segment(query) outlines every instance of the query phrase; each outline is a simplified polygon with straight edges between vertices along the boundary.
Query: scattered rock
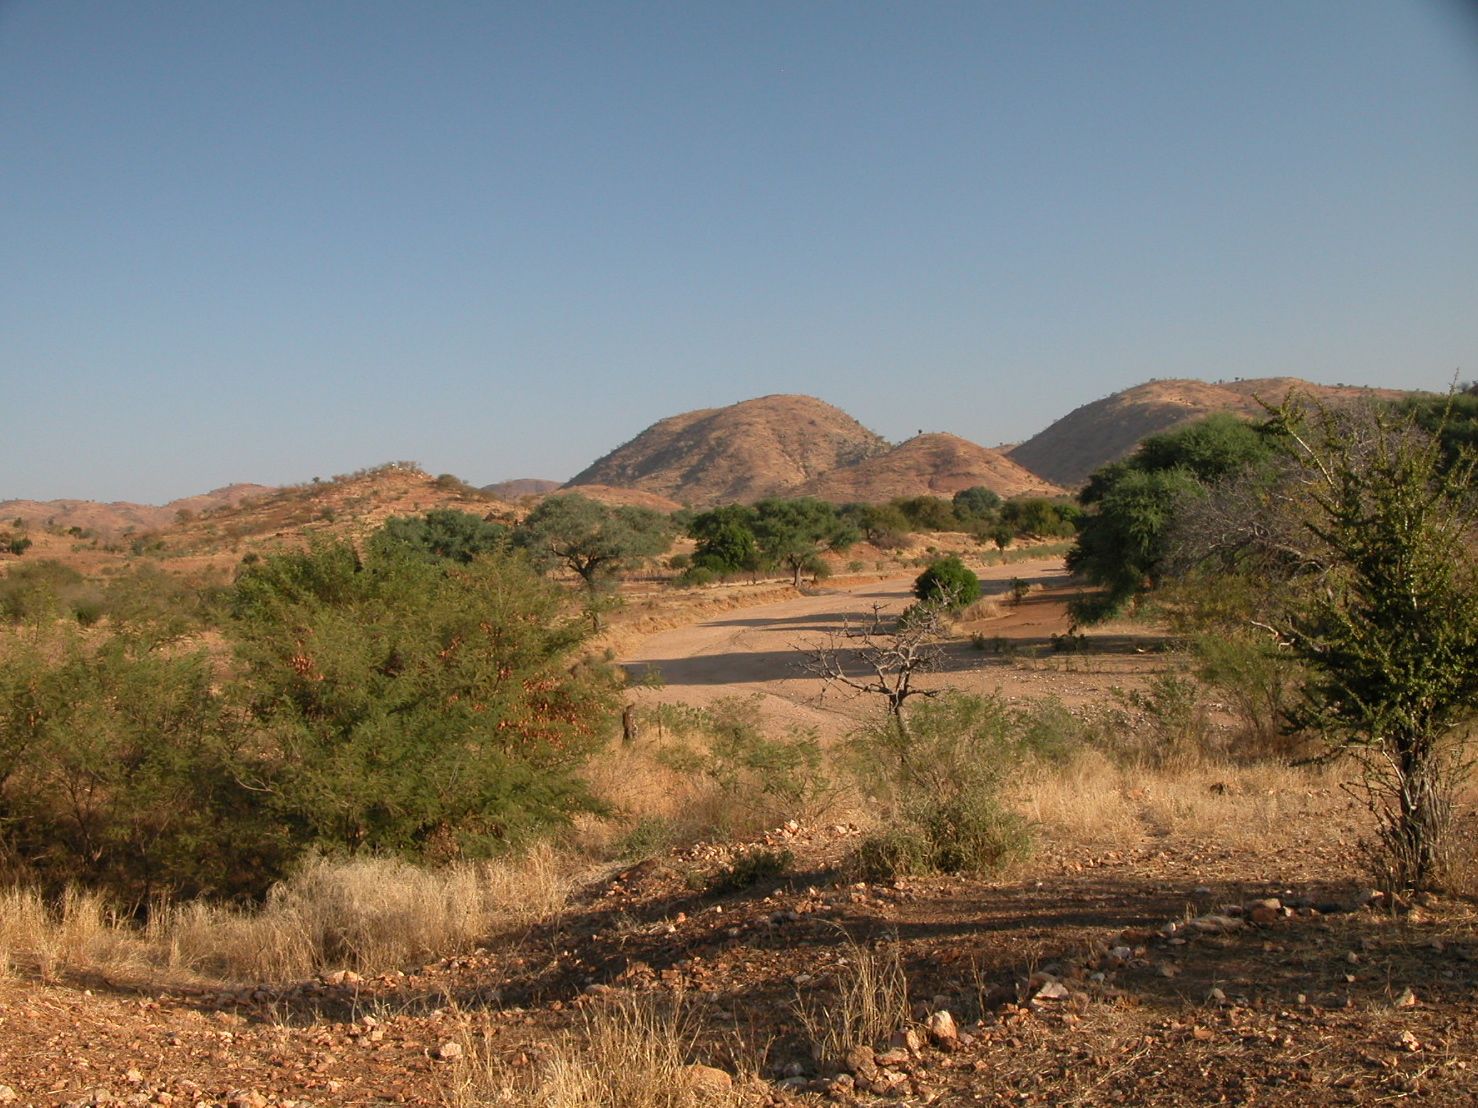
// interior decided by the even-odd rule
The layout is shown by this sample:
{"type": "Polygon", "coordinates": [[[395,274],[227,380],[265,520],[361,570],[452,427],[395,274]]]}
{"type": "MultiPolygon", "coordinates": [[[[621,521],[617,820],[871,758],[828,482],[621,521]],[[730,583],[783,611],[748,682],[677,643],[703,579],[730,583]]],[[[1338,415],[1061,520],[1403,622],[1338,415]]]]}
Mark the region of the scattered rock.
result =
{"type": "Polygon", "coordinates": [[[453,1041],[446,1041],[439,1045],[432,1053],[435,1058],[442,1061],[451,1061],[461,1058],[464,1054],[464,1049],[460,1043],[453,1041]]]}
{"type": "Polygon", "coordinates": [[[711,1066],[700,1064],[692,1064],[685,1068],[684,1072],[689,1087],[697,1091],[710,1092],[717,1092],[732,1089],[733,1079],[726,1071],[711,1066]]]}

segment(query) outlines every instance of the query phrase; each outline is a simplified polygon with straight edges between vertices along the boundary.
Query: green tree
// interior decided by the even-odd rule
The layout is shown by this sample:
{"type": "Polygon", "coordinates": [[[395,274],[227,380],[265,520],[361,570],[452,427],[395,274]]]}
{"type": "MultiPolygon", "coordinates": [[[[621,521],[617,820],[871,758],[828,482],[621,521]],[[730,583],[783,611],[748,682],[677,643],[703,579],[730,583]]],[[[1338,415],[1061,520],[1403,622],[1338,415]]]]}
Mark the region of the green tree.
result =
{"type": "Polygon", "coordinates": [[[908,517],[893,504],[869,504],[853,503],[842,506],[838,513],[840,517],[854,527],[866,541],[882,548],[894,547],[902,544],[911,527],[908,517]]]}
{"type": "Polygon", "coordinates": [[[466,564],[479,556],[501,548],[508,538],[508,528],[471,513],[449,509],[436,509],[418,517],[391,517],[371,539],[372,546],[387,552],[397,548],[431,560],[444,559],[466,564]]]}
{"type": "Polygon", "coordinates": [[[592,805],[577,772],[613,709],[610,682],[571,663],[584,627],[567,616],[565,593],[537,577],[521,559],[495,551],[465,566],[372,551],[363,563],[348,544],[332,543],[305,552],[274,555],[244,570],[234,589],[231,632],[242,667],[244,704],[258,736],[255,788],[304,848],[389,851],[430,856],[482,854],[562,821],[592,805]]]}
{"type": "Polygon", "coordinates": [[[916,580],[913,591],[915,596],[922,602],[928,604],[943,604],[952,609],[964,608],[979,598],[982,590],[978,576],[956,556],[949,556],[932,562],[916,580]]]}
{"type": "Polygon", "coordinates": [[[820,555],[824,550],[844,551],[857,541],[857,531],[839,516],[832,504],[812,498],[762,500],[755,505],[756,516],[753,528],[761,553],[770,563],[791,570],[794,586],[799,586],[801,573],[818,569],[820,555]]]}
{"type": "Polygon", "coordinates": [[[974,525],[987,524],[995,519],[1002,504],[1002,499],[997,493],[983,486],[975,486],[955,493],[951,502],[955,516],[961,521],[974,525]]]}
{"type": "Polygon", "coordinates": [[[1271,424],[1255,425],[1229,415],[1218,414],[1145,440],[1132,456],[1099,469],[1090,479],[1079,497],[1086,510],[1076,521],[1077,540],[1067,559],[1070,570],[1103,591],[1074,603],[1074,616],[1088,623],[1112,615],[1159,583],[1163,575],[1177,519],[1211,487],[1234,477],[1248,487],[1262,480],[1248,475],[1269,471],[1275,456],[1276,427],[1271,424]]]}
{"type": "Polygon", "coordinates": [[[604,582],[632,563],[660,554],[671,544],[672,532],[669,519],[650,509],[626,506],[612,507],[578,494],[565,494],[546,498],[525,520],[515,534],[515,543],[529,552],[536,564],[546,568],[558,564],[578,574],[592,594],[604,582]]]}
{"type": "Polygon", "coordinates": [[[1357,753],[1362,765],[1365,794],[1377,819],[1386,875],[1395,886],[1425,889],[1443,881],[1455,796],[1466,768],[1458,740],[1478,705],[1478,571],[1473,558],[1475,515],[1471,456],[1448,464],[1441,439],[1418,434],[1409,423],[1380,414],[1361,423],[1318,409],[1311,418],[1285,408],[1282,421],[1301,467],[1301,484],[1312,493],[1307,525],[1319,583],[1288,616],[1283,638],[1311,672],[1296,719],[1357,753]]]}
{"type": "Polygon", "coordinates": [[[1000,520],[1012,528],[1017,535],[1045,538],[1061,537],[1073,534],[1075,521],[1079,513],[1076,506],[1064,500],[1044,497],[1016,497],[1005,502],[1000,509],[1000,520]]]}
{"type": "Polygon", "coordinates": [[[889,505],[896,509],[908,520],[911,531],[954,531],[961,525],[950,501],[931,496],[897,497],[889,505]]]}
{"type": "Polygon", "coordinates": [[[726,505],[693,515],[687,522],[686,531],[697,543],[692,560],[694,566],[720,574],[756,570],[760,564],[760,554],[754,530],[757,515],[753,508],[742,505],[726,505]]]}

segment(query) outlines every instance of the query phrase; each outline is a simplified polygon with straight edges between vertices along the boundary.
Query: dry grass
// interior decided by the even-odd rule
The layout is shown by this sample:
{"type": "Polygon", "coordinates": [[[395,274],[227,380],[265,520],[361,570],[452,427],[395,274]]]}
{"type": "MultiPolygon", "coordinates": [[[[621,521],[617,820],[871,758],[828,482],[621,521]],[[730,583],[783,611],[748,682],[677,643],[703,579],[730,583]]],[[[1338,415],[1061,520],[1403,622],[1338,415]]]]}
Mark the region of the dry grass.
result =
{"type": "Polygon", "coordinates": [[[715,1073],[691,1066],[698,1025],[679,999],[663,1005],[649,997],[624,997],[584,1012],[581,1025],[541,1052],[532,1066],[514,1067],[491,1050],[488,1036],[469,1035],[449,1101],[458,1108],[477,1108],[488,1105],[515,1105],[542,1108],[738,1108],[763,1102],[750,1080],[727,1084],[715,1073]]]}
{"type": "Polygon", "coordinates": [[[51,979],[66,970],[140,979],[288,982],[340,967],[371,975],[468,949],[494,935],[525,927],[562,909],[570,888],[569,864],[546,846],[518,858],[430,870],[390,859],[360,859],[344,862],[314,860],[273,891],[266,905],[248,910],[199,902],[160,906],[142,927],[112,917],[99,896],[72,891],[50,905],[35,892],[14,889],[0,895],[0,965],[51,979]]]}
{"type": "Polygon", "coordinates": [[[859,1046],[876,1046],[907,1025],[911,1017],[908,995],[908,985],[897,941],[887,942],[871,948],[848,938],[844,962],[837,974],[835,998],[828,1003],[813,994],[797,1001],[794,1012],[811,1042],[814,1057],[823,1067],[840,1068],[849,1052],[859,1046]]]}
{"type": "Polygon", "coordinates": [[[1209,762],[1166,767],[1123,766],[1095,751],[1083,753],[1064,766],[1039,766],[1016,786],[1014,803],[1018,811],[1043,828],[1048,838],[1063,845],[1106,846],[1131,844],[1146,831],[1189,840],[1216,840],[1228,846],[1266,844],[1281,835],[1293,840],[1307,833],[1304,817],[1314,795],[1337,789],[1339,776],[1337,769],[1301,769],[1274,763],[1230,764],[1209,762]]]}

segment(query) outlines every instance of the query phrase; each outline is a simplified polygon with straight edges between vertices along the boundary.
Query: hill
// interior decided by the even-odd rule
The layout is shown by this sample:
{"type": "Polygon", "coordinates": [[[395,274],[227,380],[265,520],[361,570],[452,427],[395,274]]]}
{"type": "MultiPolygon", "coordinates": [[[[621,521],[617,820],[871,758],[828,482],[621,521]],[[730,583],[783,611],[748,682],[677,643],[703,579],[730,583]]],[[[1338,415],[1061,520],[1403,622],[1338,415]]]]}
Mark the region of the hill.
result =
{"type": "Polygon", "coordinates": [[[840,503],[857,502],[877,503],[897,497],[928,495],[948,497],[967,488],[985,486],[1004,498],[1025,494],[1058,495],[1064,491],[996,451],[951,434],[935,433],[916,436],[886,453],[826,473],[801,486],[797,492],[840,503]]]}
{"type": "Polygon", "coordinates": [[[526,496],[542,496],[560,487],[562,483],[558,481],[532,478],[519,478],[481,486],[481,491],[500,500],[514,501],[526,496]]]}
{"type": "Polygon", "coordinates": [[[566,488],[599,485],[636,489],[682,503],[700,507],[790,493],[815,477],[887,452],[890,444],[841,410],[809,396],[771,395],[722,408],[693,411],[661,420],[624,445],[602,457],[571,480],[566,488]]]}
{"type": "Polygon", "coordinates": [[[1225,411],[1255,419],[1264,413],[1258,399],[1277,404],[1294,390],[1327,403],[1352,402],[1363,398],[1394,399],[1404,394],[1397,390],[1317,385],[1291,376],[1212,383],[1189,379],[1158,380],[1130,388],[1080,407],[1006,453],[1008,458],[1035,474],[1066,487],[1080,485],[1094,470],[1131,452],[1144,438],[1215,412],[1225,411]]]}
{"type": "Polygon", "coordinates": [[[0,501],[0,520],[22,519],[32,529],[49,529],[65,532],[74,528],[107,538],[118,537],[126,532],[156,530],[170,525],[180,518],[235,505],[276,491],[272,486],[238,483],[197,495],[175,500],[163,505],[148,505],[123,501],[109,502],[69,499],[43,501],[20,499],[0,501]]]}

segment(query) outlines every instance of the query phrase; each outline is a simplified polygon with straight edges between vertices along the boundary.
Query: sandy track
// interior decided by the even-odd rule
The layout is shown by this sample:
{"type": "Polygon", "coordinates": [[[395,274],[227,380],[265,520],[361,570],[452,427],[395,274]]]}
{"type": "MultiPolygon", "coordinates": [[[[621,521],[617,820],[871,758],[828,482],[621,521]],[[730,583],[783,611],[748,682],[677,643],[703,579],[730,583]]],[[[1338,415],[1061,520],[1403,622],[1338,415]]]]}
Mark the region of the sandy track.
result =
{"type": "MultiPolygon", "coordinates": [[[[766,716],[783,722],[815,727],[828,737],[845,732],[879,706],[871,698],[859,700],[803,671],[804,651],[851,626],[868,623],[876,604],[884,613],[896,613],[911,602],[912,575],[816,593],[725,613],[717,618],[654,634],[633,647],[620,661],[635,681],[650,673],[660,677],[662,687],[632,690],[638,703],[674,702],[703,707],[725,697],[760,695],[766,716]]],[[[979,569],[986,597],[1004,594],[1012,577],[1020,577],[1040,588],[1030,600],[979,626],[988,633],[1019,643],[1040,643],[1066,628],[1066,574],[1059,556],[979,569]]],[[[995,657],[957,644],[923,683],[986,692],[1014,683],[1014,668],[995,657]]]]}

